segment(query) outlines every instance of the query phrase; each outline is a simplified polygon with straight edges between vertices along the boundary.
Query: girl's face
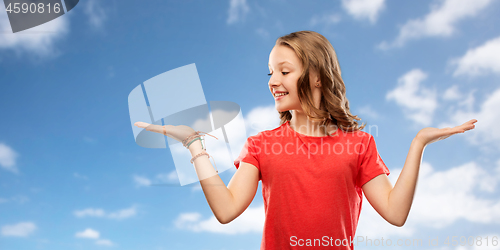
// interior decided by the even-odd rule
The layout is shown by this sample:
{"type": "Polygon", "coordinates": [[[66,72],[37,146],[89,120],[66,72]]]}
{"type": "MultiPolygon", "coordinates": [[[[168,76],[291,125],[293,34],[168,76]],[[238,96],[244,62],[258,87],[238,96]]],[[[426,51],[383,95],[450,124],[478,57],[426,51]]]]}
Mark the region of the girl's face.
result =
{"type": "Polygon", "coordinates": [[[297,91],[297,83],[302,73],[303,68],[300,60],[292,49],[286,46],[278,45],[272,49],[269,58],[269,62],[268,66],[270,71],[269,88],[275,100],[275,107],[280,112],[291,110],[302,110],[300,104],[297,91]]]}
{"type": "MultiPolygon", "coordinates": [[[[275,106],[278,112],[282,112],[290,110],[295,110],[299,112],[302,112],[298,95],[297,83],[302,73],[303,69],[302,63],[294,51],[289,47],[281,45],[276,45],[272,50],[269,57],[269,62],[268,66],[270,71],[269,88],[275,100],[275,106]]],[[[316,84],[320,84],[316,74],[310,74],[310,81],[313,93],[314,104],[319,108],[319,101],[321,97],[321,89],[313,87],[316,84]]]]}

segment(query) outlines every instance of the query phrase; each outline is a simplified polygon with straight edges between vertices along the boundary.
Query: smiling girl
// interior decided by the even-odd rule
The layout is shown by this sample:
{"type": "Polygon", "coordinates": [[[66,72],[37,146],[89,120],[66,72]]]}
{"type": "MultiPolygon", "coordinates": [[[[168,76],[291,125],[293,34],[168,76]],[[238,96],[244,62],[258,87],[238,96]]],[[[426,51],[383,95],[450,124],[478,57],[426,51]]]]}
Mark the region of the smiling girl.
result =
{"type": "Polygon", "coordinates": [[[193,162],[206,198],[215,216],[220,223],[229,223],[243,213],[255,196],[259,182],[261,180],[265,211],[265,220],[261,249],[294,249],[301,246],[325,249],[353,249],[353,242],[364,195],[376,211],[388,222],[396,226],[403,226],[411,208],[424,148],[431,143],[474,128],[475,118],[455,128],[425,128],[419,131],[411,143],[404,166],[394,188],[388,178],[389,171],[378,153],[373,136],[361,130],[366,126],[357,123],[360,118],[351,114],[338,60],[334,49],[328,40],[320,34],[310,31],[300,31],[278,38],[269,56],[269,89],[275,100],[275,105],[281,120],[279,127],[261,132],[248,138],[242,151],[234,163],[237,169],[227,187],[218,175],[207,157],[199,157],[207,154],[195,130],[186,126],[161,126],[138,122],[136,126],[167,135],[179,141],[184,141],[193,157],[193,162]]]}

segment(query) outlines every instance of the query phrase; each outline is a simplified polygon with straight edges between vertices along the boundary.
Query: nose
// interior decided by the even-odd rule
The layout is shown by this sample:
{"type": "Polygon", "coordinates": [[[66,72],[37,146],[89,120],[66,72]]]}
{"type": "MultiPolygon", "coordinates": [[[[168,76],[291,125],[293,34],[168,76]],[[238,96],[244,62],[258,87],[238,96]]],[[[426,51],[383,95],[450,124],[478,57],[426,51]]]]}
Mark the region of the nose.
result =
{"type": "Polygon", "coordinates": [[[281,81],[280,81],[279,77],[276,76],[276,74],[272,74],[270,78],[268,84],[271,91],[272,93],[272,89],[280,86],[281,85],[281,81]]]}

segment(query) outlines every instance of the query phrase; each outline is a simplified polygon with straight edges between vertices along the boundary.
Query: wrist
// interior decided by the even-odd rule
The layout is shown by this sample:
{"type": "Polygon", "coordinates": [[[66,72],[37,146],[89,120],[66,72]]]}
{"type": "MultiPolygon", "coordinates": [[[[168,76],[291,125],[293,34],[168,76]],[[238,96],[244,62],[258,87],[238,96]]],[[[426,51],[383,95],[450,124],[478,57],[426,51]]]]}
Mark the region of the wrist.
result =
{"type": "Polygon", "coordinates": [[[425,148],[427,144],[421,139],[419,137],[415,137],[412,141],[412,143],[411,144],[416,146],[418,147],[425,148]]]}
{"type": "Polygon", "coordinates": [[[202,144],[200,140],[197,140],[192,143],[191,144],[188,148],[192,156],[193,156],[199,153],[204,150],[203,149],[202,144]]]}

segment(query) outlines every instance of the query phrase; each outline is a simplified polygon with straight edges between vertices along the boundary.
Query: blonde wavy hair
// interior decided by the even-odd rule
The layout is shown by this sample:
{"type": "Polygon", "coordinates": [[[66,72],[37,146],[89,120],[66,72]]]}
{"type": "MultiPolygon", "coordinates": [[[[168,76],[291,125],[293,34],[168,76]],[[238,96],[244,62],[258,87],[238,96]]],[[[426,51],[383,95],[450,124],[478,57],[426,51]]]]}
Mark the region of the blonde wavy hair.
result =
{"type": "MultiPolygon", "coordinates": [[[[366,124],[359,125],[357,121],[362,119],[357,116],[351,114],[349,107],[349,103],[346,97],[346,88],[341,76],[341,69],[334,49],[330,42],[323,36],[317,32],[309,31],[297,31],[281,37],[277,39],[276,45],[280,45],[287,46],[294,50],[301,61],[303,66],[303,71],[297,83],[298,95],[301,107],[311,120],[319,122],[321,127],[325,128],[334,125],[345,131],[355,132],[364,128],[366,124]],[[319,73],[321,84],[321,89],[322,95],[319,110],[314,105],[309,79],[309,74],[310,70],[314,70],[319,73]]],[[[290,111],[280,112],[280,125],[292,119],[290,111]]]]}

